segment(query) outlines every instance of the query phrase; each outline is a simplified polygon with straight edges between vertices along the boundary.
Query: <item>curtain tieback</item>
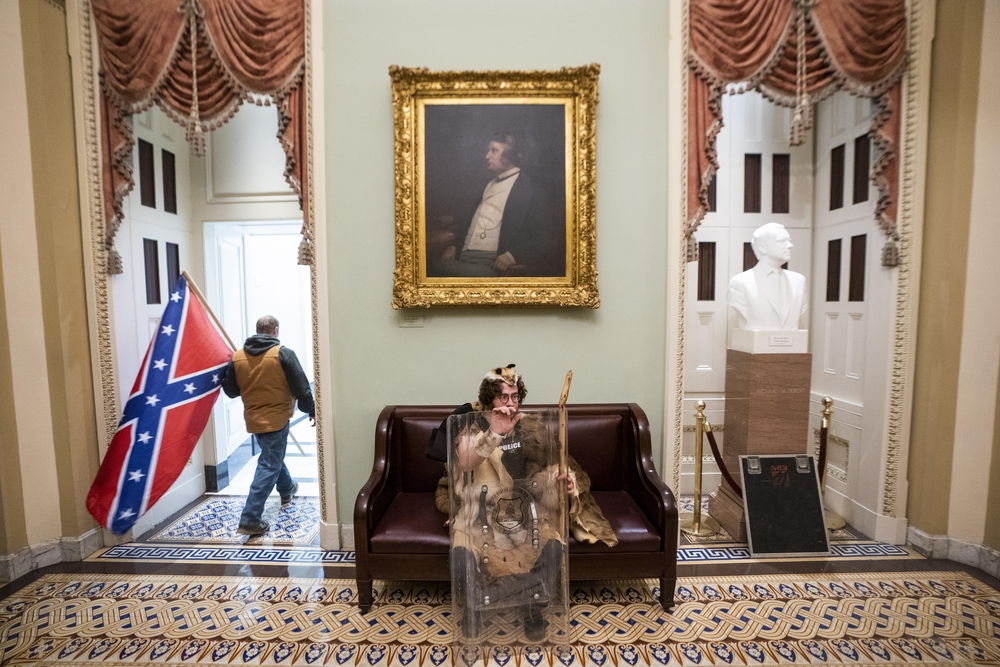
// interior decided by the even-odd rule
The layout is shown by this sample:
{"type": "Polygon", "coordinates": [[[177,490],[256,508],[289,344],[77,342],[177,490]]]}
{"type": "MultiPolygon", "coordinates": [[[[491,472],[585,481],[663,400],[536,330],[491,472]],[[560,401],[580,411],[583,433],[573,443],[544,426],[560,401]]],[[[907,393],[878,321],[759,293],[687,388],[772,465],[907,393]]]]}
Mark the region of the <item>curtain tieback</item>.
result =
{"type": "Polygon", "coordinates": [[[795,0],[795,7],[797,26],[797,61],[795,106],[790,135],[790,144],[794,146],[802,145],[812,127],[812,110],[807,83],[807,58],[806,27],[807,15],[817,0],[795,0]]]}
{"type": "Polygon", "coordinates": [[[188,15],[190,35],[192,78],[192,99],[190,113],[186,131],[186,139],[189,144],[191,155],[195,157],[204,157],[206,153],[206,141],[200,119],[198,104],[197,63],[198,20],[203,18],[203,12],[196,0],[186,0],[178,10],[188,15]]]}

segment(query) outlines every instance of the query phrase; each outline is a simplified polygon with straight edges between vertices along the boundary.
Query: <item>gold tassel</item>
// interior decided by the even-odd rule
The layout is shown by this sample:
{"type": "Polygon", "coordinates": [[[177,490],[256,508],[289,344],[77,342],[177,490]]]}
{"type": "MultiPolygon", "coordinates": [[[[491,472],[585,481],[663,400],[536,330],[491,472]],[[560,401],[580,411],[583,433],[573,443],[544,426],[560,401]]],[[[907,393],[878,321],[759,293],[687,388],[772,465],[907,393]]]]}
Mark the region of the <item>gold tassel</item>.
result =
{"type": "Polygon", "coordinates": [[[812,109],[807,87],[806,48],[806,15],[812,4],[812,0],[796,0],[797,22],[797,61],[795,109],[790,132],[790,145],[795,146],[801,145],[806,141],[808,134],[812,127],[812,109]]]}
{"type": "Polygon", "coordinates": [[[192,80],[192,105],[186,132],[186,139],[189,144],[191,155],[195,157],[205,157],[207,149],[204,131],[201,124],[198,106],[197,73],[197,18],[201,12],[195,0],[187,0],[179,11],[186,11],[189,17],[191,46],[192,80]]]}
{"type": "Polygon", "coordinates": [[[881,262],[883,267],[896,267],[899,263],[899,253],[897,244],[895,238],[890,238],[883,248],[881,262]]]}

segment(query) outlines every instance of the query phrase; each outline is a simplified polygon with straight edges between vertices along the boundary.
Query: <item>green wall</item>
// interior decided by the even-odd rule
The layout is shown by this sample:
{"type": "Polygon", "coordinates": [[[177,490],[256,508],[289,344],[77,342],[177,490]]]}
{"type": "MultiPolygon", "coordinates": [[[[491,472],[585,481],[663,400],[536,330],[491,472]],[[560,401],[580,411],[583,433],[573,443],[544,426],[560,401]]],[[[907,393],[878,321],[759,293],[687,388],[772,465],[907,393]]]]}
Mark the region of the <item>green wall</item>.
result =
{"type": "Polygon", "coordinates": [[[371,471],[375,420],[386,404],[458,404],[471,400],[486,369],[515,362],[529,387],[528,402],[556,402],[566,370],[575,371],[571,402],[636,402],[646,410],[651,422],[655,460],[659,462],[663,429],[667,187],[667,2],[599,2],[515,0],[498,5],[466,0],[338,2],[324,4],[326,179],[334,412],[340,518],[350,524],[355,496],[371,471]],[[601,64],[598,116],[597,214],[599,287],[602,304],[599,309],[438,309],[396,312],[390,306],[394,264],[393,133],[389,65],[427,67],[436,70],[554,69],[593,62],[601,64]],[[423,316],[424,328],[399,328],[403,316],[423,316]]]}

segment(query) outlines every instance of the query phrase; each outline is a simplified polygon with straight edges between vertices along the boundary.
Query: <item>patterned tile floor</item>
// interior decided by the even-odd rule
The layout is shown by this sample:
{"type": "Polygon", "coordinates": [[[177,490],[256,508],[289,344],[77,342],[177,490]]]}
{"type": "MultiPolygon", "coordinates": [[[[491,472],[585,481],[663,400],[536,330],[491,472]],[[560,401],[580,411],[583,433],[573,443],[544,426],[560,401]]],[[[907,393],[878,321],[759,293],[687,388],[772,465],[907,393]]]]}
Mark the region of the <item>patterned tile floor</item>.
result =
{"type": "Polygon", "coordinates": [[[297,497],[287,506],[281,507],[279,498],[275,496],[267,501],[262,518],[270,524],[270,531],[262,536],[251,537],[239,534],[237,531],[246,496],[211,496],[145,541],[152,542],[174,542],[208,544],[267,544],[279,546],[298,545],[310,545],[315,542],[319,531],[320,511],[319,498],[297,497]]]}
{"type": "MultiPolygon", "coordinates": [[[[318,533],[320,510],[317,498],[296,497],[292,506],[280,511],[277,497],[270,498],[263,517],[272,524],[272,531],[261,538],[249,538],[235,532],[245,497],[216,495],[208,497],[150,537],[98,551],[86,560],[107,562],[212,563],[250,564],[259,563],[289,564],[354,564],[355,551],[328,551],[319,547],[318,533]]],[[[694,539],[682,535],[678,556],[678,563],[735,563],[758,562],[763,559],[753,559],[747,545],[736,541],[724,531],[716,536],[694,539]]],[[[848,529],[831,534],[831,559],[923,559],[905,547],[883,543],[857,536],[848,529]]],[[[693,509],[693,496],[680,496],[678,503],[681,513],[693,509]]],[[[707,512],[707,500],[703,500],[703,506],[707,512]]]]}
{"type": "Polygon", "coordinates": [[[0,664],[250,664],[383,666],[476,664],[477,655],[485,655],[487,666],[658,665],[863,664],[896,665],[926,663],[1000,664],[1000,593],[964,572],[914,572],[895,573],[750,575],[681,578],[678,583],[678,604],[668,613],[655,601],[658,591],[654,581],[575,584],[571,587],[572,645],[532,646],[509,628],[486,626],[483,647],[454,648],[447,587],[377,582],[377,602],[366,616],[358,610],[353,580],[320,579],[92,574],[47,574],[0,602],[0,664]]]}

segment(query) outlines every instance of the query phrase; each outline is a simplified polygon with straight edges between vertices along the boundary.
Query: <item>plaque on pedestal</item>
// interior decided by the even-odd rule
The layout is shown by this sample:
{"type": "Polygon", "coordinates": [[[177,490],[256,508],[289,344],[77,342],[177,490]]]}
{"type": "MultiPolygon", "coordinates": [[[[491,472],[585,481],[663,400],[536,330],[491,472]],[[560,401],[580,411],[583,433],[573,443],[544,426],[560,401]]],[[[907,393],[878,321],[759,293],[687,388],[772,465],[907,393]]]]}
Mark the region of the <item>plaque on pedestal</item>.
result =
{"type": "Polygon", "coordinates": [[[808,330],[753,330],[735,329],[731,331],[732,339],[732,349],[753,354],[779,354],[802,353],[808,352],[808,330]]]}

